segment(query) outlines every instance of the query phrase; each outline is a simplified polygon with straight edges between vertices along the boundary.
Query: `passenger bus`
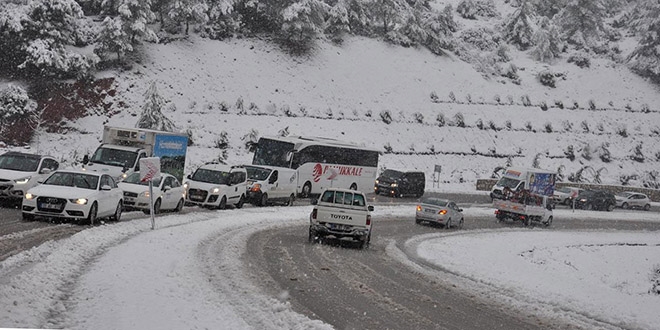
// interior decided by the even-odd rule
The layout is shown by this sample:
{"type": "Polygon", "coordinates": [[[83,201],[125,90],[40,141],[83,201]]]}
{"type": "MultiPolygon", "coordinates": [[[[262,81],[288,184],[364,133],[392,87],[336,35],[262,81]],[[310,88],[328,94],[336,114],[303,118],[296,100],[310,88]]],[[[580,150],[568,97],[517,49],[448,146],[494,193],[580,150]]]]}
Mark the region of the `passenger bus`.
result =
{"type": "Polygon", "coordinates": [[[299,196],[307,197],[320,194],[325,188],[332,187],[346,188],[366,192],[371,192],[377,175],[379,151],[373,149],[359,146],[356,144],[327,138],[311,137],[289,136],[285,137],[263,137],[258,140],[252,163],[254,165],[265,165],[289,168],[297,170],[297,192],[299,196]]]}

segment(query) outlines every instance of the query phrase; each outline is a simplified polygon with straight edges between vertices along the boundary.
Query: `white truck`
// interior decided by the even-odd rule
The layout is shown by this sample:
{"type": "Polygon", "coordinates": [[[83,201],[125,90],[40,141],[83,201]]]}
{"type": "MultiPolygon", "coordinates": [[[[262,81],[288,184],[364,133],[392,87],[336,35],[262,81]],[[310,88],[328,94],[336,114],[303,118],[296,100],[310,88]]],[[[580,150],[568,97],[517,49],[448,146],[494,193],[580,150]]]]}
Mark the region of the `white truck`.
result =
{"type": "Polygon", "coordinates": [[[247,199],[251,204],[259,206],[264,206],[276,203],[290,206],[294,202],[297,190],[297,170],[281,167],[267,166],[243,165],[247,172],[247,199]]]}
{"type": "Polygon", "coordinates": [[[139,159],[147,157],[159,157],[161,164],[161,172],[171,174],[181,181],[183,180],[188,140],[187,134],[183,133],[168,132],[138,128],[124,128],[105,126],[103,131],[102,142],[91,157],[85,155],[83,159],[83,169],[93,171],[106,172],[120,181],[132,173],[139,172],[139,159]]]}
{"type": "Polygon", "coordinates": [[[539,222],[547,226],[551,224],[553,219],[552,202],[551,198],[554,192],[556,173],[551,171],[537,169],[517,168],[507,168],[502,177],[492,189],[491,194],[495,210],[496,218],[500,221],[507,219],[522,221],[525,226],[530,225],[532,221],[539,222]]]}
{"type": "Polygon", "coordinates": [[[373,206],[367,204],[368,200],[362,192],[354,190],[338,188],[327,188],[318,199],[312,199],[311,202],[314,206],[310,215],[309,238],[309,243],[314,243],[328,236],[340,239],[350,239],[358,243],[360,248],[368,247],[370,243],[372,224],[371,212],[375,209],[373,206]]]}

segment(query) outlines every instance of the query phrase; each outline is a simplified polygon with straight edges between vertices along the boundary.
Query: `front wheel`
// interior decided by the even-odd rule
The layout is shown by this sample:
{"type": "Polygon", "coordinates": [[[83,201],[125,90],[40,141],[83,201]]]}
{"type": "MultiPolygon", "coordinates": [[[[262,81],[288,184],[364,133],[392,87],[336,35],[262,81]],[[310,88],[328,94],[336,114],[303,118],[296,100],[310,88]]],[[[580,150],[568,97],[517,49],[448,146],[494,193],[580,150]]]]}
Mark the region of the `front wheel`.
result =
{"type": "Polygon", "coordinates": [[[123,202],[119,201],[114,214],[111,218],[111,220],[116,221],[120,221],[122,213],[123,208],[122,203],[123,202]]]}
{"type": "Polygon", "coordinates": [[[465,219],[461,218],[458,225],[458,229],[462,229],[464,224],[464,220],[465,219]]]}
{"type": "Polygon", "coordinates": [[[35,218],[36,217],[32,214],[27,213],[23,212],[22,215],[22,219],[26,221],[33,221],[35,218]]]}
{"type": "Polygon", "coordinates": [[[244,197],[245,196],[241,195],[238,203],[236,204],[235,205],[236,208],[239,209],[243,207],[244,203],[244,197]]]}
{"type": "Polygon", "coordinates": [[[609,204],[606,206],[606,210],[609,212],[613,211],[614,207],[614,204],[609,204]]]}
{"type": "Polygon", "coordinates": [[[93,225],[97,218],[97,211],[98,207],[96,202],[94,202],[91,207],[87,218],[87,222],[91,225],[93,225]]]}
{"type": "Polygon", "coordinates": [[[181,212],[181,210],[182,210],[185,203],[184,199],[182,199],[184,198],[180,199],[174,211],[177,212],[181,212]]]}
{"type": "Polygon", "coordinates": [[[649,211],[650,209],[650,204],[645,204],[643,208],[644,211],[649,211]]]}
{"type": "Polygon", "coordinates": [[[262,194],[259,204],[259,206],[267,206],[268,202],[268,196],[265,192],[264,194],[262,194]]]}
{"type": "Polygon", "coordinates": [[[544,224],[545,227],[550,227],[548,226],[552,225],[553,218],[551,215],[546,222],[544,224]]]}
{"type": "Polygon", "coordinates": [[[531,224],[531,218],[530,216],[526,216],[523,220],[523,225],[526,226],[530,226],[531,224]]]}
{"type": "Polygon", "coordinates": [[[221,199],[221,200],[218,206],[218,209],[224,209],[226,208],[227,200],[225,196],[224,195],[221,199]]]}
{"type": "Polygon", "coordinates": [[[295,199],[295,195],[293,194],[291,194],[286,202],[285,206],[293,206],[294,201],[295,199]]]}
{"type": "Polygon", "coordinates": [[[625,203],[622,204],[622,208],[624,209],[628,209],[629,207],[628,203],[623,202],[625,203]]]}

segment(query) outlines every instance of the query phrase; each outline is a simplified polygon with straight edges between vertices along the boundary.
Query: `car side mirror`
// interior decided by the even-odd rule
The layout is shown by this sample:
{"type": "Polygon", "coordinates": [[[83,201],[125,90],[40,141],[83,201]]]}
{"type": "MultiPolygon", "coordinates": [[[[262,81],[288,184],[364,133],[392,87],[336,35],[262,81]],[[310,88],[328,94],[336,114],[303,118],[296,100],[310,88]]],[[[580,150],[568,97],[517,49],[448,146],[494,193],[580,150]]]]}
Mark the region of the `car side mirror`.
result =
{"type": "Polygon", "coordinates": [[[459,207],[458,212],[463,212],[463,210],[464,209],[460,208],[459,207]]]}
{"type": "Polygon", "coordinates": [[[84,155],[82,160],[82,164],[84,164],[85,165],[89,163],[89,157],[88,155],[84,155]]]}
{"type": "Polygon", "coordinates": [[[168,185],[169,186],[164,186],[162,191],[165,192],[171,189],[172,189],[172,187],[168,185]]]}
{"type": "Polygon", "coordinates": [[[190,174],[189,174],[185,177],[188,179],[192,179],[192,175],[190,174]]]}
{"type": "Polygon", "coordinates": [[[374,206],[370,205],[367,207],[369,211],[374,211],[374,206]]]}
{"type": "Polygon", "coordinates": [[[111,186],[107,185],[103,185],[101,188],[102,191],[110,191],[112,189],[111,186]]]}
{"type": "Polygon", "coordinates": [[[311,199],[310,202],[311,205],[316,205],[318,204],[318,200],[316,199],[311,199]]]}
{"type": "Polygon", "coordinates": [[[50,168],[43,168],[40,172],[40,174],[50,174],[52,172],[50,168]]]}

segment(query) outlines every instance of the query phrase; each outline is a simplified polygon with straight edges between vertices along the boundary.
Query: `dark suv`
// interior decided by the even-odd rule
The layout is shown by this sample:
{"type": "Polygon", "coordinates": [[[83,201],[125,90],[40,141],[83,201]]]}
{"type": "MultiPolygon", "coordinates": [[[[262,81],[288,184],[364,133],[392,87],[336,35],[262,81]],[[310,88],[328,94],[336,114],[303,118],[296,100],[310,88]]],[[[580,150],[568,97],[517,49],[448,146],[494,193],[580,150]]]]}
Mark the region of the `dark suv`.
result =
{"type": "Polygon", "coordinates": [[[387,169],[381,173],[381,175],[375,180],[374,192],[377,194],[383,194],[396,197],[413,196],[420,197],[424,194],[425,184],[425,176],[423,172],[413,171],[409,172],[387,169]]]}
{"type": "Polygon", "coordinates": [[[575,207],[577,208],[589,210],[603,210],[612,211],[616,205],[616,199],[614,194],[606,191],[598,190],[582,190],[578,195],[575,201],[575,207]]]}

